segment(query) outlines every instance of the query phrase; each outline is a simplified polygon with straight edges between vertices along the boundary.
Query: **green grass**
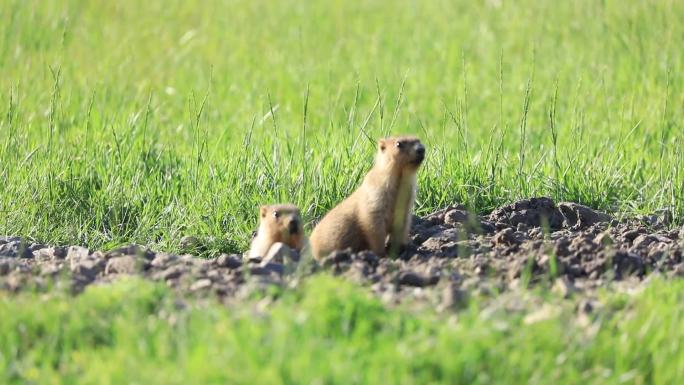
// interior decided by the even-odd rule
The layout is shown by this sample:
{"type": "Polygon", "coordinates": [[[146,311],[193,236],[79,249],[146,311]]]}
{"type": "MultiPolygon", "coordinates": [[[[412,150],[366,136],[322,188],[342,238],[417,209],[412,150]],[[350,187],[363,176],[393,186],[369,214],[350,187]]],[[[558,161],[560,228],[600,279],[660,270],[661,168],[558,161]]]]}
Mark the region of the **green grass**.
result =
{"type": "Polygon", "coordinates": [[[200,4],[184,1],[50,1],[0,0],[0,24],[0,232],[28,236],[47,242],[84,244],[100,248],[127,242],[152,244],[175,251],[183,234],[203,237],[210,252],[243,250],[255,225],[258,204],[289,201],[299,205],[309,220],[320,216],[354,189],[371,163],[375,139],[387,134],[415,132],[427,143],[429,154],[419,178],[418,213],[459,201],[482,213],[517,198],[545,195],[624,213],[640,213],[668,207],[680,223],[684,210],[684,155],[680,146],[684,137],[684,3],[675,0],[619,1],[381,1],[207,1],[200,4]]]}
{"type": "Polygon", "coordinates": [[[590,325],[577,322],[572,305],[557,298],[548,299],[558,310],[555,317],[529,325],[523,322],[525,314],[483,311],[475,300],[457,316],[398,309],[388,310],[360,287],[324,275],[308,281],[306,287],[287,292],[266,310],[257,311],[255,306],[228,307],[207,303],[177,310],[167,289],[144,282],[129,281],[103,287],[91,287],[80,297],[59,296],[47,298],[36,294],[0,297],[0,313],[14,316],[0,318],[0,382],[8,384],[115,384],[130,383],[153,384],[359,384],[363,383],[422,384],[677,384],[684,374],[684,329],[680,326],[684,310],[684,282],[656,282],[636,297],[614,294],[604,295],[605,308],[592,316],[590,325]]]}
{"type": "MultiPolygon", "coordinates": [[[[24,235],[48,243],[81,244],[100,249],[134,241],[174,252],[184,234],[202,237],[209,254],[243,250],[255,225],[259,204],[290,201],[301,207],[308,221],[322,215],[355,188],[371,163],[377,137],[402,133],[417,133],[428,146],[428,159],[419,176],[418,213],[461,201],[479,213],[523,197],[545,195],[631,215],[666,208],[680,225],[684,221],[684,2],[675,0],[463,1],[321,1],[209,0],[198,3],[177,0],[67,1],[0,0],[0,234],[24,235]]],[[[193,302],[184,310],[175,309],[172,295],[162,287],[135,281],[90,289],[81,296],[0,293],[0,383],[310,383],[445,383],[672,384],[684,379],[683,282],[656,282],[637,298],[606,293],[607,306],[588,329],[576,322],[571,303],[548,299],[560,313],[551,320],[525,326],[522,315],[483,312],[477,300],[455,315],[385,308],[364,290],[328,277],[316,277],[306,287],[286,292],[266,311],[193,302]]]]}

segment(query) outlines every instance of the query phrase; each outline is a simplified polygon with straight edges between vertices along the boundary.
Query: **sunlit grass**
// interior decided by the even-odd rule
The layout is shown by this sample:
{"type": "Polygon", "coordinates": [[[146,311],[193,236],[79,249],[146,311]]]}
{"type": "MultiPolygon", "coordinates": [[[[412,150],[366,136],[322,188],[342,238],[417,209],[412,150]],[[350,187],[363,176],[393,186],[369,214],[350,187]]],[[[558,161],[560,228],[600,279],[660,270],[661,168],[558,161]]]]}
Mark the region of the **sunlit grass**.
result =
{"type": "Polygon", "coordinates": [[[167,289],[140,281],[121,282],[113,286],[92,287],[76,299],[55,294],[49,297],[31,294],[0,298],[0,312],[14,315],[0,319],[0,380],[4,383],[76,384],[97,383],[183,384],[187,383],[280,384],[324,383],[329,384],[383,383],[404,384],[504,383],[509,384],[615,384],[622,383],[675,384],[684,374],[684,335],[681,327],[683,282],[656,282],[636,297],[604,293],[605,307],[581,320],[572,303],[553,297],[546,300],[554,309],[546,319],[530,324],[525,322],[525,313],[485,312],[475,300],[457,316],[387,308],[354,284],[319,275],[297,290],[282,293],[280,299],[266,309],[251,302],[231,309],[207,301],[180,309],[167,289]]]}
{"type": "Polygon", "coordinates": [[[482,212],[515,199],[539,195],[580,202],[611,211],[640,213],[669,208],[680,223],[683,213],[684,59],[684,5],[677,1],[554,1],[482,2],[208,1],[201,4],[178,1],[115,2],[83,1],[50,2],[3,0],[0,13],[0,209],[0,233],[28,236],[50,243],[77,243],[99,248],[134,241],[176,251],[183,234],[203,237],[210,253],[243,250],[255,225],[257,206],[266,202],[289,201],[300,205],[308,221],[320,216],[354,189],[371,163],[376,137],[413,131],[428,145],[428,159],[419,176],[418,213],[458,201],[482,212]]]}

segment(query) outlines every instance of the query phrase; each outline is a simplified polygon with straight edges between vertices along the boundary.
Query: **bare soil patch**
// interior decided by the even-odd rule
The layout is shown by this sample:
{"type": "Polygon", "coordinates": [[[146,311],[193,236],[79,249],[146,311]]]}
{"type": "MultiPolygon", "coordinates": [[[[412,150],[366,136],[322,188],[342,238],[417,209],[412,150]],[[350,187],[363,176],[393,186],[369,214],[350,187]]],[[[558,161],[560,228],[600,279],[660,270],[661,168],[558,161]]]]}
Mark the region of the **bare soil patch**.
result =
{"type": "Polygon", "coordinates": [[[472,294],[490,296],[531,286],[547,287],[565,296],[590,294],[600,287],[634,287],[653,275],[671,278],[684,276],[684,228],[670,227],[667,213],[619,220],[580,204],[565,202],[557,204],[548,198],[532,198],[502,207],[485,216],[474,215],[459,205],[450,206],[421,218],[415,218],[410,244],[397,259],[379,258],[370,252],[352,253],[339,250],[319,263],[286,258],[278,254],[264,260],[245,260],[242,255],[224,255],[211,259],[153,251],[143,246],[133,245],[104,252],[77,246],[49,246],[29,242],[17,237],[0,237],[0,290],[12,292],[28,289],[48,290],[54,288],[66,288],[77,294],[91,284],[105,284],[123,276],[134,275],[165,283],[185,295],[214,295],[224,301],[240,300],[258,291],[294,283],[303,276],[322,270],[346,277],[367,286],[387,303],[397,303],[410,299],[422,299],[441,308],[455,307],[472,294]]]}

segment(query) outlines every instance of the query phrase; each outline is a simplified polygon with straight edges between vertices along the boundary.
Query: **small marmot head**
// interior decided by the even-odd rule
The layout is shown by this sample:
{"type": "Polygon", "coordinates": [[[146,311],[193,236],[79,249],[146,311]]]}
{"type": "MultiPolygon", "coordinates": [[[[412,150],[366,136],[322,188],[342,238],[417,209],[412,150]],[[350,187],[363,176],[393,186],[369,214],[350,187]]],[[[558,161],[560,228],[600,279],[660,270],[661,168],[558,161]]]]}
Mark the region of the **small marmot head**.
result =
{"type": "Polygon", "coordinates": [[[378,140],[378,160],[391,167],[398,167],[403,169],[407,168],[415,170],[421,165],[425,157],[425,147],[416,136],[402,136],[400,137],[391,137],[378,140]]]}
{"type": "Polygon", "coordinates": [[[273,205],[265,205],[260,207],[260,219],[261,227],[265,227],[275,236],[283,241],[291,236],[299,235],[303,235],[303,224],[301,218],[300,212],[297,206],[290,204],[277,204],[273,205]]]}

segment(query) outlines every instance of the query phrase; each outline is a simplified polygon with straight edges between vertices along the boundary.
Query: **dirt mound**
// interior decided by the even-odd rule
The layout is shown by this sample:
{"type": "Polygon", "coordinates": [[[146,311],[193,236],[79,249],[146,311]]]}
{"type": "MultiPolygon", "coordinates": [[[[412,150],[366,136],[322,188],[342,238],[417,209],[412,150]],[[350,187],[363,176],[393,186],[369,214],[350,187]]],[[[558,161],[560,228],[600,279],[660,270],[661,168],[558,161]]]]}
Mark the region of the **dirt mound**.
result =
{"type": "Polygon", "coordinates": [[[37,243],[28,244],[18,237],[0,237],[0,289],[15,291],[25,288],[45,289],[56,286],[66,286],[76,293],[88,285],[106,283],[125,275],[136,274],[155,281],[162,281],[184,293],[216,294],[221,299],[241,298],[274,285],[280,285],[316,270],[326,270],[369,286],[387,302],[396,302],[409,297],[425,297],[442,306],[452,305],[471,292],[496,293],[528,285],[547,285],[564,293],[588,291],[616,282],[639,282],[649,275],[656,274],[672,277],[684,276],[684,229],[670,229],[655,216],[638,219],[619,220],[580,204],[564,202],[556,205],[550,198],[532,198],[499,208],[483,217],[472,214],[460,205],[451,206],[414,221],[410,243],[397,259],[379,258],[370,252],[354,253],[339,250],[317,264],[311,261],[300,263],[276,256],[263,260],[243,260],[242,255],[223,255],[213,259],[154,252],[142,246],[134,245],[105,252],[89,250],[80,246],[50,247],[37,243]]]}

